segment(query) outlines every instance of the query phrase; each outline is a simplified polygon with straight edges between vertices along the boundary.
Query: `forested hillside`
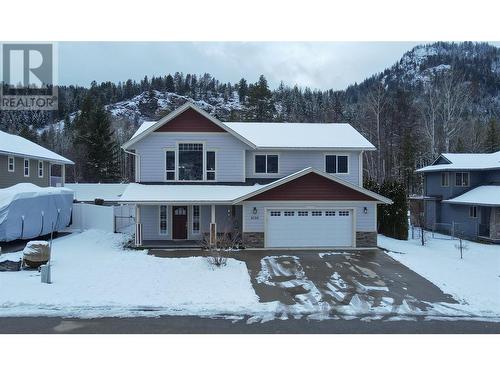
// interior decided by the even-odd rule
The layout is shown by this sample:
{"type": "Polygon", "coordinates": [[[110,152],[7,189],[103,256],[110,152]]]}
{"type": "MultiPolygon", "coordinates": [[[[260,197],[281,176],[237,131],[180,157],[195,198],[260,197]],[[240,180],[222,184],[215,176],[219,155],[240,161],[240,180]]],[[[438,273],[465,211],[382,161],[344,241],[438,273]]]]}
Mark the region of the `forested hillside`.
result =
{"type": "Polygon", "coordinates": [[[128,80],[122,83],[92,83],[90,88],[69,86],[59,87],[60,106],[58,112],[0,112],[0,128],[32,139],[76,161],[77,167],[69,173],[70,177],[79,181],[107,181],[130,180],[131,169],[126,156],[118,148],[144,120],[158,119],[188,100],[193,102],[222,120],[240,121],[349,122],[367,137],[379,150],[365,154],[365,176],[380,181],[390,178],[402,180],[411,192],[419,192],[419,180],[413,172],[415,168],[432,160],[441,152],[496,152],[499,147],[497,120],[500,113],[500,50],[486,43],[438,43],[416,47],[403,55],[401,59],[388,69],[342,91],[322,91],[306,87],[291,87],[284,83],[274,90],[270,89],[264,76],[252,84],[243,79],[235,83],[222,83],[207,73],[203,75],[177,73],[159,77],[145,77],[139,82],[128,80]]]}

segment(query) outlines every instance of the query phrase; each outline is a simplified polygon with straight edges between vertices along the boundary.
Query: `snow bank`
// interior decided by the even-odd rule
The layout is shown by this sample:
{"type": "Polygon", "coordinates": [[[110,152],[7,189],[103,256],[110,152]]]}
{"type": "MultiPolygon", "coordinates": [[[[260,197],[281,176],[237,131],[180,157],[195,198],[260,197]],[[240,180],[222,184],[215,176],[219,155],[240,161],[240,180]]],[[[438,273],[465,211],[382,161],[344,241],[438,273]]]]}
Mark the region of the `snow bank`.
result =
{"type": "Polygon", "coordinates": [[[378,245],[390,251],[389,255],[426,278],[466,306],[461,306],[467,310],[478,315],[500,315],[500,245],[489,245],[466,241],[468,248],[461,260],[459,251],[455,247],[458,241],[448,237],[432,238],[428,233],[428,240],[425,246],[420,246],[419,239],[406,241],[397,240],[379,235],[378,240],[378,245]]]}
{"type": "MultiPolygon", "coordinates": [[[[123,250],[122,243],[125,237],[120,234],[107,233],[96,230],[89,230],[83,233],[73,234],[53,241],[52,260],[52,285],[42,284],[38,273],[29,271],[0,273],[0,316],[25,315],[48,315],[86,317],[176,314],[187,315],[243,314],[262,309],[266,304],[259,304],[258,298],[253,289],[245,263],[232,259],[222,269],[213,269],[203,257],[179,258],[159,258],[147,255],[145,251],[123,250]]],[[[9,258],[13,258],[15,254],[9,254],[9,258]]]]}

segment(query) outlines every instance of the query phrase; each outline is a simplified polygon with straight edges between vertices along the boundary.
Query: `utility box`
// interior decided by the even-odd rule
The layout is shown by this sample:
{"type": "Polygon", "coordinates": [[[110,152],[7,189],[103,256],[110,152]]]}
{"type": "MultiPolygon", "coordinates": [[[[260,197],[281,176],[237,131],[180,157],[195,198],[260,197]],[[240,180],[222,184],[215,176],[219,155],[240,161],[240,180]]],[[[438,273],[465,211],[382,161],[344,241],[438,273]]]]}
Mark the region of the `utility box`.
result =
{"type": "Polygon", "coordinates": [[[51,282],[50,264],[46,264],[41,266],[40,265],[41,277],[41,282],[44,283],[50,284],[51,282]]]}

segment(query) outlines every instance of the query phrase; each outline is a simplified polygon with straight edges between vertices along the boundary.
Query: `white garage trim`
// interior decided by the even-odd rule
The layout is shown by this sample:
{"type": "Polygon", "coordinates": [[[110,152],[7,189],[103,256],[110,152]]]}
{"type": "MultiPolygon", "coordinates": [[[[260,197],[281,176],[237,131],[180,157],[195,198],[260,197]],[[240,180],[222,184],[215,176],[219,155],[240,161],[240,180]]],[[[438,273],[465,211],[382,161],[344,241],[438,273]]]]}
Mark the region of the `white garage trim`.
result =
{"type": "MultiPolygon", "coordinates": [[[[356,207],[348,206],[333,206],[323,205],[320,207],[317,205],[309,205],[305,206],[293,206],[295,207],[287,206],[283,206],[265,207],[264,212],[264,248],[270,248],[268,244],[268,223],[269,211],[285,211],[318,210],[324,211],[330,209],[336,211],[348,210],[351,214],[350,215],[352,218],[351,228],[352,232],[352,245],[350,248],[356,248],[356,221],[357,211],[356,207]]],[[[345,246],[312,246],[309,248],[349,248],[345,246]]],[[[300,249],[305,249],[309,247],[300,246],[302,247],[294,247],[300,249]]],[[[294,248],[288,246],[285,248],[294,248]]],[[[280,248],[278,247],[272,247],[275,248],[280,248]]]]}

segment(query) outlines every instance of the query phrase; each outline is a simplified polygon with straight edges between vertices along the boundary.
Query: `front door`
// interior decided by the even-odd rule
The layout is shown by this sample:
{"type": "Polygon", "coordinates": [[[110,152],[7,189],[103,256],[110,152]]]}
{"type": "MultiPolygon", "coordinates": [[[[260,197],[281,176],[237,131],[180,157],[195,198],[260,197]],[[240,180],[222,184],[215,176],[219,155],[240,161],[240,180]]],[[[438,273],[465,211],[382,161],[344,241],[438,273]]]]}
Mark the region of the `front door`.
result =
{"type": "Polygon", "coordinates": [[[187,206],[174,206],[173,209],[173,232],[172,230],[173,239],[187,239],[187,206]]]}

